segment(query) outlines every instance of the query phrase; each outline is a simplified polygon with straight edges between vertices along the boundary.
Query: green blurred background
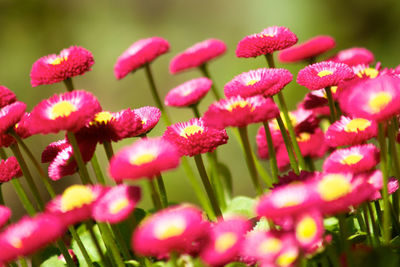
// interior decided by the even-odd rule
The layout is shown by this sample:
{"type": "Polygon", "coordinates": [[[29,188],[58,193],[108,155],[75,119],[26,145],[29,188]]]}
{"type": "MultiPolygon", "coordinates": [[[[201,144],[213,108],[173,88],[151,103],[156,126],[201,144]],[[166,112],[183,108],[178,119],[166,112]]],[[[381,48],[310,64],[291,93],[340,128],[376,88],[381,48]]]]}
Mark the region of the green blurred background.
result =
{"type": "MultiPolygon", "coordinates": [[[[319,34],[334,36],[338,45],[328,56],[339,50],[354,46],[362,46],[370,49],[384,66],[393,67],[399,65],[400,31],[400,1],[344,0],[328,1],[304,0],[300,1],[290,0],[265,1],[259,0],[131,0],[93,0],[0,0],[0,83],[14,91],[20,100],[26,102],[30,111],[41,99],[65,91],[63,83],[32,88],[30,84],[29,75],[32,64],[40,57],[59,51],[72,45],[83,46],[92,52],[96,61],[92,71],[74,79],[75,88],[85,89],[95,93],[105,110],[116,111],[126,108],[136,108],[146,105],[154,105],[144,73],[141,69],[120,81],[116,80],[113,74],[113,67],[118,56],[136,40],[157,35],[168,40],[171,46],[170,52],[156,60],[152,65],[156,81],[162,97],[172,88],[189,79],[199,77],[200,73],[195,70],[173,76],[169,74],[168,63],[173,56],[195,43],[211,37],[225,41],[228,47],[227,54],[210,64],[210,71],[218,88],[222,91],[223,85],[239,73],[265,66],[265,58],[241,59],[235,57],[236,44],[245,36],[260,31],[268,26],[279,25],[289,27],[298,37],[300,42],[319,34]]],[[[254,195],[244,160],[234,137],[230,142],[221,148],[220,159],[230,166],[235,185],[235,195],[254,195]]],[[[183,171],[179,169],[166,173],[164,177],[171,202],[196,201],[183,171]]],[[[27,142],[38,156],[47,144],[64,137],[60,135],[36,136],[29,138],[27,142]]],[[[307,91],[293,82],[283,91],[292,109],[307,91]]],[[[5,187],[5,200],[17,215],[23,210],[8,183],[5,187]]],[[[189,120],[193,116],[189,110],[168,108],[174,122],[189,120]]],[[[65,185],[77,181],[76,177],[66,177],[54,183],[59,193],[65,185]]],[[[103,150],[99,145],[97,153],[106,172],[107,164],[103,150]]],[[[303,64],[286,65],[277,64],[286,67],[295,75],[303,64]]],[[[204,111],[213,100],[211,94],[201,103],[200,110],[204,111]]],[[[151,135],[161,135],[166,127],[161,121],[151,135]]],[[[258,125],[251,125],[250,130],[251,141],[254,148],[254,138],[258,125]]],[[[114,145],[116,151],[123,146],[130,144],[134,140],[125,140],[114,145]]],[[[146,191],[141,207],[150,206],[146,191]]]]}

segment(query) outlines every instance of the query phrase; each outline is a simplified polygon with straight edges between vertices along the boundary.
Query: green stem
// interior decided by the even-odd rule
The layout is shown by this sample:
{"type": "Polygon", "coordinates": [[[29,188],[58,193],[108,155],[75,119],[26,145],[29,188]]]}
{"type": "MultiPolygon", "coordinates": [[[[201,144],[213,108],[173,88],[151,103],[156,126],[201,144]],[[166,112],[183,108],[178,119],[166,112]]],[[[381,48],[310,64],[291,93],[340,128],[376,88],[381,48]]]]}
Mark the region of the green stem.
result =
{"type": "Polygon", "coordinates": [[[120,250],[122,254],[125,259],[131,259],[132,257],[131,253],[130,253],[128,248],[125,242],[121,232],[119,229],[118,225],[110,225],[112,232],[113,232],[120,250]]]}
{"type": "Polygon", "coordinates": [[[259,179],[252,154],[251,147],[249,141],[247,130],[247,129],[246,125],[245,127],[239,127],[239,132],[242,144],[243,144],[247,166],[248,169],[254,186],[258,195],[261,195],[263,192],[260,180],[259,179]]]}
{"type": "Polygon", "coordinates": [[[7,158],[7,155],[5,151],[1,146],[0,148],[0,157],[4,160],[8,159],[7,158]]]}
{"type": "Polygon", "coordinates": [[[68,92],[72,92],[74,89],[73,83],[71,78],[68,78],[64,80],[64,83],[68,92]]]}
{"type": "Polygon", "coordinates": [[[271,133],[268,122],[263,122],[264,127],[265,131],[268,148],[268,152],[270,159],[270,163],[272,174],[272,175],[274,182],[278,182],[278,177],[279,171],[277,161],[276,154],[273,142],[271,133]]]}
{"type": "Polygon", "coordinates": [[[201,116],[200,113],[198,109],[198,105],[196,104],[194,105],[192,105],[190,106],[193,112],[195,117],[198,118],[202,117],[201,116]]]}
{"type": "Polygon", "coordinates": [[[44,203],[39,191],[35,183],[26,163],[18,146],[19,145],[15,143],[10,146],[10,147],[20,166],[24,176],[25,177],[29,187],[38,205],[40,211],[44,209],[44,203]]]}
{"type": "Polygon", "coordinates": [[[157,211],[162,209],[162,204],[159,192],[158,191],[153,178],[149,178],[147,179],[148,181],[149,187],[151,191],[151,195],[154,206],[157,211]]]}
{"type": "Polygon", "coordinates": [[[105,141],[104,143],[103,141],[103,146],[107,156],[108,160],[110,161],[114,154],[113,148],[111,142],[105,141]]]}
{"type": "Polygon", "coordinates": [[[276,119],[278,124],[287,150],[290,163],[291,167],[293,170],[297,175],[300,173],[298,164],[292,148],[292,143],[287,133],[286,128],[280,115],[278,115],[276,119]]]}
{"type": "Polygon", "coordinates": [[[367,208],[366,204],[364,203],[358,211],[359,212],[363,213],[364,220],[366,228],[367,237],[371,246],[374,246],[375,242],[372,237],[373,235],[370,222],[369,219],[367,208]]]}
{"type": "Polygon", "coordinates": [[[19,260],[21,267],[28,267],[28,265],[25,258],[23,257],[19,257],[19,260]]]}
{"type": "Polygon", "coordinates": [[[339,227],[342,245],[342,247],[344,250],[346,257],[348,266],[354,266],[354,262],[350,249],[350,244],[348,240],[348,231],[346,223],[346,219],[345,214],[340,214],[336,217],[338,217],[339,223],[339,227]]]}
{"type": "Polygon", "coordinates": [[[383,183],[382,192],[384,208],[383,211],[383,221],[382,225],[383,229],[383,235],[384,245],[389,245],[391,233],[390,235],[390,208],[389,204],[388,183],[387,157],[386,145],[384,123],[378,123],[378,139],[380,147],[380,165],[382,173],[383,179],[383,183]]]}
{"type": "Polygon", "coordinates": [[[119,250],[116,243],[115,244],[114,238],[111,232],[109,227],[106,224],[102,223],[98,223],[99,228],[104,241],[111,250],[111,252],[116,263],[118,267],[124,267],[125,265],[123,260],[120,255],[119,250]]]}
{"type": "Polygon", "coordinates": [[[0,183],[0,205],[5,205],[3,194],[2,187],[2,183],[0,183]]]}
{"type": "Polygon", "coordinates": [[[337,118],[335,109],[335,105],[332,94],[331,87],[329,86],[325,88],[325,90],[327,97],[330,110],[330,120],[331,124],[335,122],[337,118]]]}
{"type": "Polygon", "coordinates": [[[381,245],[380,244],[380,238],[379,240],[380,230],[378,224],[376,222],[374,214],[372,207],[372,205],[369,201],[367,204],[368,211],[370,218],[372,226],[372,227],[374,234],[375,241],[377,246],[381,245]]]}
{"type": "Polygon", "coordinates": [[[17,179],[12,179],[11,182],[22,204],[30,216],[34,216],[36,213],[35,209],[28,197],[19,180],[17,179]]]}
{"type": "Polygon", "coordinates": [[[96,176],[98,182],[103,185],[106,185],[106,182],[97,158],[96,153],[94,153],[92,158],[91,160],[91,164],[94,172],[96,176]]]}
{"type": "Polygon", "coordinates": [[[94,266],[90,257],[81,239],[77,233],[74,227],[72,226],[71,225],[68,229],[72,236],[75,241],[76,241],[79,248],[84,258],[86,263],[87,263],[89,267],[94,267],[94,266]]]}
{"type": "Polygon", "coordinates": [[[82,183],[85,184],[92,184],[91,180],[90,182],[89,174],[87,170],[86,166],[83,160],[81,152],[79,148],[79,146],[74,133],[72,132],[67,132],[67,136],[70,143],[73,149],[73,154],[78,166],[80,175],[82,180],[82,183]]]}
{"type": "Polygon", "coordinates": [[[212,152],[206,153],[211,171],[210,179],[211,177],[211,183],[215,191],[218,200],[219,206],[223,209],[227,208],[226,207],[226,203],[224,186],[223,186],[218,168],[218,163],[216,155],[216,151],[212,152]]]}
{"type": "Polygon", "coordinates": [[[160,194],[161,203],[163,208],[166,208],[168,205],[168,201],[167,194],[164,182],[162,177],[161,174],[157,174],[159,175],[156,175],[157,183],[160,194]]]}
{"type": "Polygon", "coordinates": [[[198,154],[194,156],[195,162],[201,178],[209,199],[213,208],[214,212],[217,217],[222,217],[222,213],[218,204],[217,197],[216,199],[215,193],[212,187],[209,179],[205,169],[201,154],[198,154]]]}
{"type": "Polygon", "coordinates": [[[57,244],[62,254],[63,255],[68,267],[72,267],[76,266],[65,244],[60,240],[59,241],[58,239],[57,244]]]}
{"type": "Polygon", "coordinates": [[[145,64],[144,67],[147,78],[149,82],[151,91],[153,98],[156,103],[157,106],[160,110],[165,122],[167,125],[171,125],[171,121],[166,111],[158,93],[153,76],[151,71],[150,64],[145,64]]]}
{"type": "MultiPolygon", "coordinates": [[[[199,68],[203,75],[211,80],[212,80],[208,70],[207,64],[206,63],[202,65],[199,68]]],[[[216,100],[220,100],[221,99],[221,95],[219,94],[218,90],[215,85],[213,80],[213,82],[211,88],[212,91],[216,100]]]]}
{"type": "Polygon", "coordinates": [[[273,56],[273,54],[266,54],[265,57],[266,57],[267,63],[270,69],[271,68],[275,68],[275,64],[273,56]]]}
{"type": "Polygon", "coordinates": [[[310,156],[306,156],[305,159],[306,164],[308,169],[309,170],[313,172],[317,169],[316,168],[313,160],[310,156]]]}
{"type": "Polygon", "coordinates": [[[91,221],[86,221],[85,223],[88,231],[95,246],[96,250],[105,266],[113,266],[108,257],[104,254],[99,241],[97,238],[93,229],[94,225],[91,221]]]}

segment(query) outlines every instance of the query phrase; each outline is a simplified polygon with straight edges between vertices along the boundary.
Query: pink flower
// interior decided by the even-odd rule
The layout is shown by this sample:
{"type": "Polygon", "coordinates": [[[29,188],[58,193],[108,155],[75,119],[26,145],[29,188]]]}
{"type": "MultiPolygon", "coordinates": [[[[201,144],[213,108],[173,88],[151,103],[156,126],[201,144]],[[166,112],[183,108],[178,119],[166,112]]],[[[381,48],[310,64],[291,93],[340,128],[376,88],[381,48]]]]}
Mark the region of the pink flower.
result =
{"type": "Polygon", "coordinates": [[[4,107],[5,106],[13,103],[17,101],[16,95],[10,90],[7,87],[3,86],[0,85],[0,108],[4,107]]]}
{"type": "Polygon", "coordinates": [[[0,229],[5,225],[10,218],[11,216],[11,211],[8,207],[1,205],[0,206],[0,229]]]}
{"type": "Polygon", "coordinates": [[[50,98],[42,101],[32,110],[29,120],[29,126],[32,133],[42,133],[40,134],[56,133],[62,130],[76,132],[92,120],[97,112],[101,112],[101,108],[100,104],[93,94],[82,90],[70,92],[58,95],[57,94],[50,98]]]}
{"type": "Polygon", "coordinates": [[[213,152],[219,145],[226,144],[228,139],[228,136],[225,130],[221,130],[205,126],[203,120],[198,118],[194,118],[187,122],[179,123],[167,127],[167,129],[163,137],[175,145],[181,155],[192,156],[202,153],[213,152]]]}
{"type": "Polygon", "coordinates": [[[134,186],[130,186],[121,184],[110,188],[105,194],[100,197],[98,201],[94,203],[92,210],[93,218],[97,221],[101,222],[116,223],[120,222],[126,219],[131,213],[140,199],[141,197],[141,192],[140,187],[134,186]]]}
{"type": "Polygon", "coordinates": [[[211,88],[213,82],[207,78],[203,77],[199,78],[193,79],[182,84],[170,90],[166,96],[164,102],[166,106],[182,107],[186,107],[188,106],[197,104],[208,92],[211,88]]]}
{"type": "Polygon", "coordinates": [[[168,253],[173,252],[183,253],[190,250],[194,243],[205,236],[207,234],[208,224],[203,218],[201,210],[191,205],[183,204],[185,205],[174,206],[160,211],[148,217],[140,223],[140,224],[135,230],[132,239],[132,246],[134,251],[140,255],[146,256],[165,257],[168,253]]]}
{"type": "Polygon", "coordinates": [[[149,63],[159,56],[168,52],[170,47],[168,41],[162,38],[158,37],[150,37],[152,38],[142,39],[134,43],[118,58],[116,63],[114,67],[114,72],[115,76],[118,80],[123,78],[131,72],[136,70],[144,65],[149,63]]]}
{"type": "Polygon", "coordinates": [[[175,168],[179,165],[180,156],[175,146],[166,140],[159,138],[151,138],[147,139],[143,139],[136,142],[132,145],[124,148],[114,155],[110,162],[109,172],[112,178],[116,181],[121,181],[124,179],[138,179],[144,177],[152,178],[163,171],[175,168]]]}
{"type": "Polygon", "coordinates": [[[225,43],[217,39],[210,39],[197,43],[176,56],[171,60],[169,68],[171,74],[175,74],[182,71],[192,68],[199,67],[204,64],[213,59],[225,53],[226,49],[225,43]]]}
{"type": "Polygon", "coordinates": [[[0,184],[3,183],[7,182],[14,178],[17,178],[22,176],[22,172],[20,168],[19,164],[16,158],[15,157],[11,157],[5,160],[2,159],[0,162],[0,184]]]}
{"type": "Polygon", "coordinates": [[[306,211],[300,215],[296,217],[294,225],[295,235],[296,239],[302,247],[306,250],[312,250],[314,246],[322,240],[324,231],[323,221],[323,217],[321,213],[317,210],[312,210],[310,211],[306,211]]]}
{"type": "Polygon", "coordinates": [[[229,82],[224,86],[224,92],[225,96],[230,97],[234,96],[249,97],[256,95],[263,95],[266,97],[272,96],[282,90],[286,85],[292,81],[293,76],[288,70],[284,69],[271,68],[267,69],[262,67],[261,69],[253,70],[241,74],[236,76],[229,82]]]}
{"type": "Polygon", "coordinates": [[[205,113],[203,117],[205,125],[208,127],[214,127],[220,129],[222,129],[228,126],[239,127],[243,127],[249,124],[265,121],[276,117],[279,113],[278,109],[271,99],[267,99],[260,96],[256,96],[245,98],[238,96],[234,97],[231,97],[227,99],[223,99],[211,105],[205,113]]]}
{"type": "Polygon", "coordinates": [[[279,55],[279,60],[283,62],[295,62],[309,59],[317,56],[325,52],[330,50],[336,46],[335,41],[332,37],[328,36],[317,36],[310,39],[303,43],[295,45],[280,52],[279,55]]]}
{"type": "Polygon", "coordinates": [[[374,56],[372,52],[365,48],[353,47],[355,48],[351,48],[339,51],[334,57],[330,59],[332,61],[347,64],[345,65],[353,66],[361,64],[365,64],[367,65],[373,62],[374,60],[374,56]]]}
{"type": "Polygon", "coordinates": [[[353,70],[345,64],[326,61],[307,66],[298,73],[297,82],[301,85],[306,87],[311,90],[316,90],[324,88],[330,86],[336,86],[340,83],[346,80],[353,78],[354,74],[353,70]]]}
{"type": "Polygon", "coordinates": [[[139,108],[134,110],[141,120],[142,124],[142,129],[138,131],[137,135],[142,135],[147,133],[151,131],[156,125],[158,123],[161,116],[161,112],[158,108],[150,106],[144,106],[146,107],[139,108]]]}
{"type": "Polygon", "coordinates": [[[245,37],[238,43],[236,50],[236,57],[243,57],[247,58],[252,57],[256,57],[262,55],[273,53],[275,51],[284,49],[289,47],[297,43],[298,39],[296,35],[287,28],[278,26],[273,26],[265,29],[260,33],[253,34],[245,37]]]}
{"type": "Polygon", "coordinates": [[[0,109],[0,134],[4,134],[18,122],[24,114],[25,113],[26,105],[25,103],[18,101],[11,104],[5,106],[0,109]]]}
{"type": "Polygon", "coordinates": [[[78,75],[82,75],[86,72],[91,70],[91,67],[94,63],[93,56],[90,51],[78,46],[72,46],[61,51],[59,55],[53,54],[40,58],[33,64],[30,75],[31,79],[31,85],[34,87],[45,84],[51,84],[59,82],[78,75]]]}

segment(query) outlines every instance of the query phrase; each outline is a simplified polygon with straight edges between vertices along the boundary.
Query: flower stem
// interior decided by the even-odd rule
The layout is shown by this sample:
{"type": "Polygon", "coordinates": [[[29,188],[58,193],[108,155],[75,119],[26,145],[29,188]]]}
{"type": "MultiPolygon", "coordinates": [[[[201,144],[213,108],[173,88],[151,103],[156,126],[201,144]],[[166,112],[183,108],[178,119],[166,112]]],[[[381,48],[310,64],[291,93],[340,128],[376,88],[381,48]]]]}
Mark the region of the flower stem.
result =
{"type": "Polygon", "coordinates": [[[88,172],[85,164],[83,160],[81,152],[74,133],[72,132],[67,132],[67,135],[68,139],[70,142],[73,149],[73,155],[78,165],[79,171],[83,184],[92,184],[91,180],[90,180],[88,172]]]}
{"type": "Polygon", "coordinates": [[[226,201],[225,196],[226,198],[224,187],[222,183],[218,167],[218,162],[216,154],[216,150],[213,152],[208,152],[207,155],[208,160],[211,171],[211,175],[210,176],[212,185],[215,190],[219,205],[222,209],[226,209],[226,201]]]}
{"type": "Polygon", "coordinates": [[[94,172],[96,176],[98,182],[103,185],[106,185],[106,182],[97,158],[96,153],[94,153],[92,158],[91,160],[91,164],[94,172]]]}
{"type": "Polygon", "coordinates": [[[87,263],[89,267],[94,267],[94,266],[90,257],[82,241],[76,231],[74,227],[72,226],[71,225],[68,229],[72,236],[75,241],[76,241],[79,248],[84,258],[86,263],[87,263]]]}
{"type": "Polygon", "coordinates": [[[346,219],[345,214],[340,214],[337,216],[339,221],[339,226],[341,241],[342,247],[344,250],[346,257],[348,266],[354,266],[354,262],[350,249],[350,245],[348,239],[348,231],[346,223],[346,219]]]}
{"type": "Polygon", "coordinates": [[[325,90],[327,97],[330,110],[330,120],[331,124],[335,122],[337,118],[336,114],[335,105],[332,94],[331,87],[329,86],[325,88],[325,90]]]}
{"type": "Polygon", "coordinates": [[[158,191],[153,178],[149,178],[148,181],[149,186],[151,193],[152,200],[155,208],[157,211],[162,209],[162,204],[159,192],[158,191]]]}
{"type": "Polygon", "coordinates": [[[372,227],[374,234],[375,241],[377,246],[381,245],[380,244],[380,240],[379,238],[380,230],[378,224],[376,222],[374,214],[372,207],[372,205],[370,202],[366,204],[368,209],[369,216],[370,216],[372,227]]]}
{"type": "Polygon", "coordinates": [[[120,250],[122,254],[125,259],[131,259],[132,257],[131,253],[130,253],[128,248],[126,244],[119,228],[118,225],[109,225],[111,228],[112,232],[113,232],[120,250]]]}
{"type": "Polygon", "coordinates": [[[164,182],[161,174],[157,174],[156,177],[158,187],[160,194],[161,203],[163,208],[167,207],[168,205],[168,201],[167,194],[164,182]]]}
{"type": "Polygon", "coordinates": [[[73,81],[72,83],[72,78],[68,78],[64,80],[64,83],[68,92],[72,92],[74,90],[73,81]]]}
{"type": "Polygon", "coordinates": [[[389,245],[391,233],[390,235],[390,208],[389,204],[388,185],[388,181],[387,158],[387,149],[386,145],[384,123],[378,123],[378,139],[380,147],[380,167],[382,172],[383,180],[382,194],[384,207],[383,212],[383,221],[382,225],[383,229],[383,239],[384,245],[389,245]]]}
{"type": "Polygon", "coordinates": [[[161,101],[159,94],[157,90],[153,76],[151,71],[150,64],[145,64],[144,67],[148,81],[149,81],[151,91],[153,98],[156,103],[157,106],[160,110],[166,124],[167,125],[171,125],[171,121],[167,113],[162,102],[161,101]]]}
{"type": "Polygon", "coordinates": [[[113,266],[110,261],[108,257],[104,254],[99,241],[96,236],[94,230],[93,231],[94,226],[93,222],[89,221],[86,221],[85,223],[88,231],[95,246],[96,250],[105,266],[113,266]]]}
{"type": "Polygon", "coordinates": [[[263,192],[260,180],[259,180],[255,165],[253,156],[252,155],[251,148],[248,137],[247,129],[246,125],[245,127],[239,127],[239,132],[242,144],[243,144],[245,155],[247,165],[252,181],[257,193],[257,195],[261,195],[263,192]]]}
{"type": "Polygon", "coordinates": [[[269,54],[271,53],[265,55],[269,68],[276,68],[273,56],[273,54],[269,54]]]}
{"type": "MultiPolygon", "coordinates": [[[[209,79],[212,80],[208,70],[207,64],[206,63],[202,65],[199,68],[202,74],[209,79]]],[[[220,100],[221,99],[221,95],[219,94],[218,90],[215,85],[213,80],[213,82],[211,88],[212,91],[216,100],[220,100]]]]}
{"type": "Polygon", "coordinates": [[[271,133],[268,122],[263,122],[264,127],[266,136],[266,139],[268,147],[268,152],[270,159],[270,163],[272,174],[272,175],[274,182],[278,182],[278,178],[279,170],[278,168],[276,154],[273,142],[271,133]]]}
{"type": "Polygon", "coordinates": [[[27,165],[18,146],[19,145],[15,143],[10,146],[10,147],[20,166],[24,176],[25,177],[29,187],[38,205],[40,211],[44,209],[44,203],[39,191],[35,183],[27,165]]]}
{"type": "Polygon", "coordinates": [[[294,172],[298,175],[299,173],[299,167],[295,156],[292,147],[292,143],[287,133],[286,128],[280,115],[278,115],[276,119],[278,124],[284,141],[288,154],[290,162],[290,164],[294,172]]]}
{"type": "Polygon", "coordinates": [[[116,243],[115,242],[109,227],[104,223],[98,223],[98,226],[104,241],[110,249],[111,251],[111,253],[118,267],[124,267],[125,265],[122,258],[119,252],[119,250],[116,243]]]}
{"type": "Polygon", "coordinates": [[[111,142],[107,141],[104,141],[103,144],[104,149],[106,153],[108,160],[110,161],[114,154],[113,148],[111,142]]]}
{"type": "Polygon", "coordinates": [[[198,118],[202,117],[201,116],[200,113],[198,109],[198,105],[196,104],[190,106],[193,112],[195,117],[198,118]]]}
{"type": "Polygon", "coordinates": [[[34,216],[36,213],[36,211],[34,207],[28,197],[26,193],[19,180],[17,179],[12,179],[11,182],[23,206],[30,216],[34,216]]]}
{"type": "Polygon", "coordinates": [[[28,267],[28,265],[25,258],[23,257],[19,257],[19,260],[21,267],[28,267]]]}
{"type": "Polygon", "coordinates": [[[201,178],[205,189],[206,191],[214,211],[215,215],[218,217],[222,217],[222,213],[218,204],[217,197],[216,199],[215,193],[212,187],[203,162],[201,154],[198,154],[194,156],[195,162],[201,178]]]}
{"type": "Polygon", "coordinates": [[[62,254],[63,255],[68,267],[72,267],[76,266],[65,244],[60,240],[59,241],[58,239],[57,244],[62,254]]]}

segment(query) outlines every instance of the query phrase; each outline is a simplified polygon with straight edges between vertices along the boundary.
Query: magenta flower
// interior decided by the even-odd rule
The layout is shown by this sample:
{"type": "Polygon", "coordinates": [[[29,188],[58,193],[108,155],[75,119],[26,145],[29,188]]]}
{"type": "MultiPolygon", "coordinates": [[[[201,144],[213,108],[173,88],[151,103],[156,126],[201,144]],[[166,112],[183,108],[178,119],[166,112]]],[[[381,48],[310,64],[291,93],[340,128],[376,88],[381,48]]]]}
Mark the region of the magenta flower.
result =
{"type": "Polygon", "coordinates": [[[10,218],[11,216],[11,211],[8,207],[1,205],[0,206],[0,229],[5,225],[10,218]]]}
{"type": "Polygon", "coordinates": [[[147,133],[151,131],[157,124],[158,123],[161,116],[161,112],[158,108],[150,106],[144,106],[146,107],[139,108],[134,110],[141,120],[142,124],[142,129],[138,131],[137,135],[142,135],[147,133]]]}
{"type": "Polygon", "coordinates": [[[355,48],[351,48],[339,51],[335,56],[330,59],[332,61],[340,63],[343,63],[350,66],[356,66],[354,65],[364,64],[368,65],[374,61],[374,56],[372,52],[365,48],[353,47],[355,48]]]}
{"type": "Polygon", "coordinates": [[[31,79],[31,85],[34,87],[45,84],[51,84],[59,82],[78,75],[82,75],[86,72],[91,70],[91,67],[94,63],[93,56],[90,51],[78,46],[72,46],[72,47],[62,50],[59,55],[53,54],[42,57],[33,64],[30,75],[31,79]]]}
{"type": "Polygon", "coordinates": [[[323,221],[323,217],[321,213],[317,210],[310,211],[306,211],[302,214],[296,217],[294,224],[295,231],[295,235],[296,239],[302,247],[306,250],[312,250],[314,246],[318,243],[320,243],[323,237],[324,230],[323,221]]]}
{"type": "Polygon", "coordinates": [[[5,106],[0,109],[0,134],[4,134],[11,128],[21,119],[25,112],[26,106],[26,104],[22,102],[18,101],[11,104],[5,106]]]}
{"type": "Polygon", "coordinates": [[[166,106],[182,107],[186,107],[188,106],[197,104],[208,92],[211,88],[212,82],[209,78],[201,77],[203,78],[198,78],[190,80],[170,90],[166,96],[164,102],[166,106]]]}
{"type": "Polygon", "coordinates": [[[0,85],[0,108],[4,107],[5,106],[13,103],[17,101],[16,95],[10,90],[7,87],[3,86],[0,85]]]}
{"type": "Polygon", "coordinates": [[[14,178],[17,178],[22,176],[22,172],[20,168],[19,164],[16,158],[15,157],[11,157],[5,160],[2,159],[0,162],[0,184],[3,183],[7,182],[14,178]]]}

